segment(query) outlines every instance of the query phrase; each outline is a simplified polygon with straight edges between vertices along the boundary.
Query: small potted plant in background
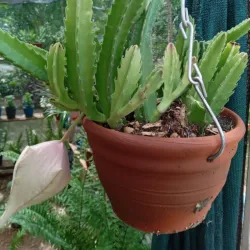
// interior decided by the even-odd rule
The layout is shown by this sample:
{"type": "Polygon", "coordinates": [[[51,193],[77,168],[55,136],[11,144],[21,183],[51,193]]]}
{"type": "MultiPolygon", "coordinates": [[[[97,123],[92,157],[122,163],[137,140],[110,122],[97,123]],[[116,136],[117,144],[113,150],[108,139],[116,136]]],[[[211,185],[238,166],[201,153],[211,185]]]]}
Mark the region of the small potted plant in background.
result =
{"type": "Polygon", "coordinates": [[[32,118],[33,116],[34,110],[34,106],[32,98],[32,94],[28,92],[27,91],[23,97],[23,108],[26,118],[32,118]]]}
{"type": "Polygon", "coordinates": [[[16,106],[14,102],[15,99],[13,95],[10,95],[5,97],[6,105],[6,109],[5,107],[7,118],[10,119],[15,119],[16,115],[16,106]]]}

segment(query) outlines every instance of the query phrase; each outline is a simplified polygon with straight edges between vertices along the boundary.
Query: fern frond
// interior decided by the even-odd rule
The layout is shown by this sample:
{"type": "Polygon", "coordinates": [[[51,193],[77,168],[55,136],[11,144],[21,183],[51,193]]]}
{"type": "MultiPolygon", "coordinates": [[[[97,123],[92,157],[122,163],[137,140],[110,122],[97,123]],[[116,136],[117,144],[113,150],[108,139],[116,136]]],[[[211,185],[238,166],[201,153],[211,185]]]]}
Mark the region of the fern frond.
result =
{"type": "Polygon", "coordinates": [[[40,139],[36,133],[36,131],[31,129],[31,128],[27,129],[26,130],[26,139],[29,146],[35,145],[39,143],[40,141],[40,139]]]}
{"type": "Polygon", "coordinates": [[[14,162],[16,162],[18,159],[20,154],[17,153],[12,151],[4,151],[6,152],[1,152],[0,155],[14,162]]]}
{"type": "Polygon", "coordinates": [[[0,148],[0,152],[4,151],[5,146],[6,146],[8,135],[8,130],[5,128],[1,130],[1,137],[0,148]]]}
{"type": "Polygon", "coordinates": [[[45,201],[45,203],[23,210],[14,215],[9,221],[12,223],[15,223],[22,226],[22,229],[29,233],[31,235],[37,237],[42,237],[46,242],[50,243],[59,248],[64,248],[68,250],[72,249],[68,242],[66,241],[58,234],[57,227],[58,222],[55,215],[53,213],[51,204],[45,201]]]}
{"type": "Polygon", "coordinates": [[[23,244],[24,236],[26,235],[26,231],[23,229],[22,229],[18,231],[14,236],[11,241],[11,246],[10,244],[9,250],[18,250],[21,246],[23,244]]]}

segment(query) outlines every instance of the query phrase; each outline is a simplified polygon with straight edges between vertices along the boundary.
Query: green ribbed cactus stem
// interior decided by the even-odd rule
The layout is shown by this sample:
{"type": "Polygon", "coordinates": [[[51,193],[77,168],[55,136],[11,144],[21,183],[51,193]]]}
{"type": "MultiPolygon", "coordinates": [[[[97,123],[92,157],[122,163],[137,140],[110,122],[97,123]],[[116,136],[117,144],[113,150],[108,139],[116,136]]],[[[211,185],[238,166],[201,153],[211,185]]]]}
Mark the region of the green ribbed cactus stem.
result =
{"type": "Polygon", "coordinates": [[[112,113],[112,115],[108,120],[109,125],[113,128],[116,128],[121,123],[121,119],[131,113],[138,108],[153,94],[161,87],[163,83],[162,70],[158,69],[158,70],[153,71],[149,77],[148,76],[147,82],[145,86],[141,86],[136,92],[128,103],[122,108],[112,113]]]}
{"type": "Polygon", "coordinates": [[[189,82],[187,72],[187,66],[185,71],[184,72],[183,77],[181,77],[181,62],[179,58],[179,56],[175,47],[174,44],[170,43],[167,48],[165,52],[163,67],[163,76],[164,84],[163,93],[163,97],[160,104],[157,106],[157,110],[155,110],[152,117],[152,121],[155,122],[159,119],[162,114],[165,113],[172,103],[173,101],[177,99],[185,92],[189,85],[189,82]]]}
{"type": "MultiPolygon", "coordinates": [[[[134,31],[135,32],[134,36],[134,40],[138,42],[140,46],[142,58],[142,77],[140,82],[141,86],[145,86],[147,79],[154,68],[152,48],[151,37],[152,30],[156,20],[159,8],[162,4],[163,0],[154,0],[149,3],[143,15],[144,23],[141,30],[141,24],[137,25],[138,30],[134,31]]],[[[153,114],[156,109],[157,99],[157,95],[158,94],[154,93],[146,100],[141,111],[136,111],[137,117],[140,121],[142,113],[144,116],[144,120],[151,122],[153,117],[153,114]]]]}
{"type": "Polygon", "coordinates": [[[55,97],[55,102],[64,106],[71,110],[78,110],[78,106],[76,102],[69,97],[67,89],[66,89],[64,84],[65,78],[65,64],[66,66],[65,50],[61,44],[59,43],[54,44],[56,45],[51,46],[50,50],[48,54],[47,63],[47,70],[49,81],[49,86],[51,91],[55,97]]]}

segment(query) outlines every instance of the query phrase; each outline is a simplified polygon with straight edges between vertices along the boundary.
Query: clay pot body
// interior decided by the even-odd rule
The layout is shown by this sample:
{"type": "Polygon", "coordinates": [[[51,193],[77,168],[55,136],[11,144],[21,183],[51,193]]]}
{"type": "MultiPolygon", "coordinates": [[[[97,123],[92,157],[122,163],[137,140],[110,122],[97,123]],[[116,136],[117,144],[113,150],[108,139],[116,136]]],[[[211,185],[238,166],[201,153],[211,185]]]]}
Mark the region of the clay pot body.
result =
{"type": "Polygon", "coordinates": [[[245,126],[242,120],[232,111],[225,109],[222,114],[232,117],[237,127],[226,134],[227,146],[222,156],[212,162],[207,162],[207,158],[216,152],[220,146],[220,136],[213,136],[194,138],[166,138],[146,137],[122,133],[114,130],[107,129],[85,118],[83,124],[93,151],[94,159],[100,180],[106,191],[111,202],[114,211],[120,219],[129,225],[144,232],[164,233],[169,234],[183,231],[195,227],[203,221],[211,207],[212,203],[222,189],[226,181],[231,161],[237,150],[238,144],[245,134],[245,126]]]}

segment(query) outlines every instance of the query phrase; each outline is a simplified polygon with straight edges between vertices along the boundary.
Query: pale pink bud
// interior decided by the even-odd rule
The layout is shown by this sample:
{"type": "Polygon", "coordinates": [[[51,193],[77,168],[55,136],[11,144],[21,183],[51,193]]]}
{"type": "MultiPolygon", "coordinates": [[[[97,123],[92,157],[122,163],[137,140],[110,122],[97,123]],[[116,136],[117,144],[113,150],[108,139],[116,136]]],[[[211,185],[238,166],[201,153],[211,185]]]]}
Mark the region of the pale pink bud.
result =
{"type": "Polygon", "coordinates": [[[10,216],[22,209],[42,202],[49,199],[59,193],[70,181],[70,171],[68,155],[67,151],[64,145],[61,141],[49,141],[51,142],[46,142],[33,146],[26,147],[20,156],[15,166],[11,190],[10,196],[7,205],[6,211],[0,219],[0,228],[4,226],[10,216]]]}

